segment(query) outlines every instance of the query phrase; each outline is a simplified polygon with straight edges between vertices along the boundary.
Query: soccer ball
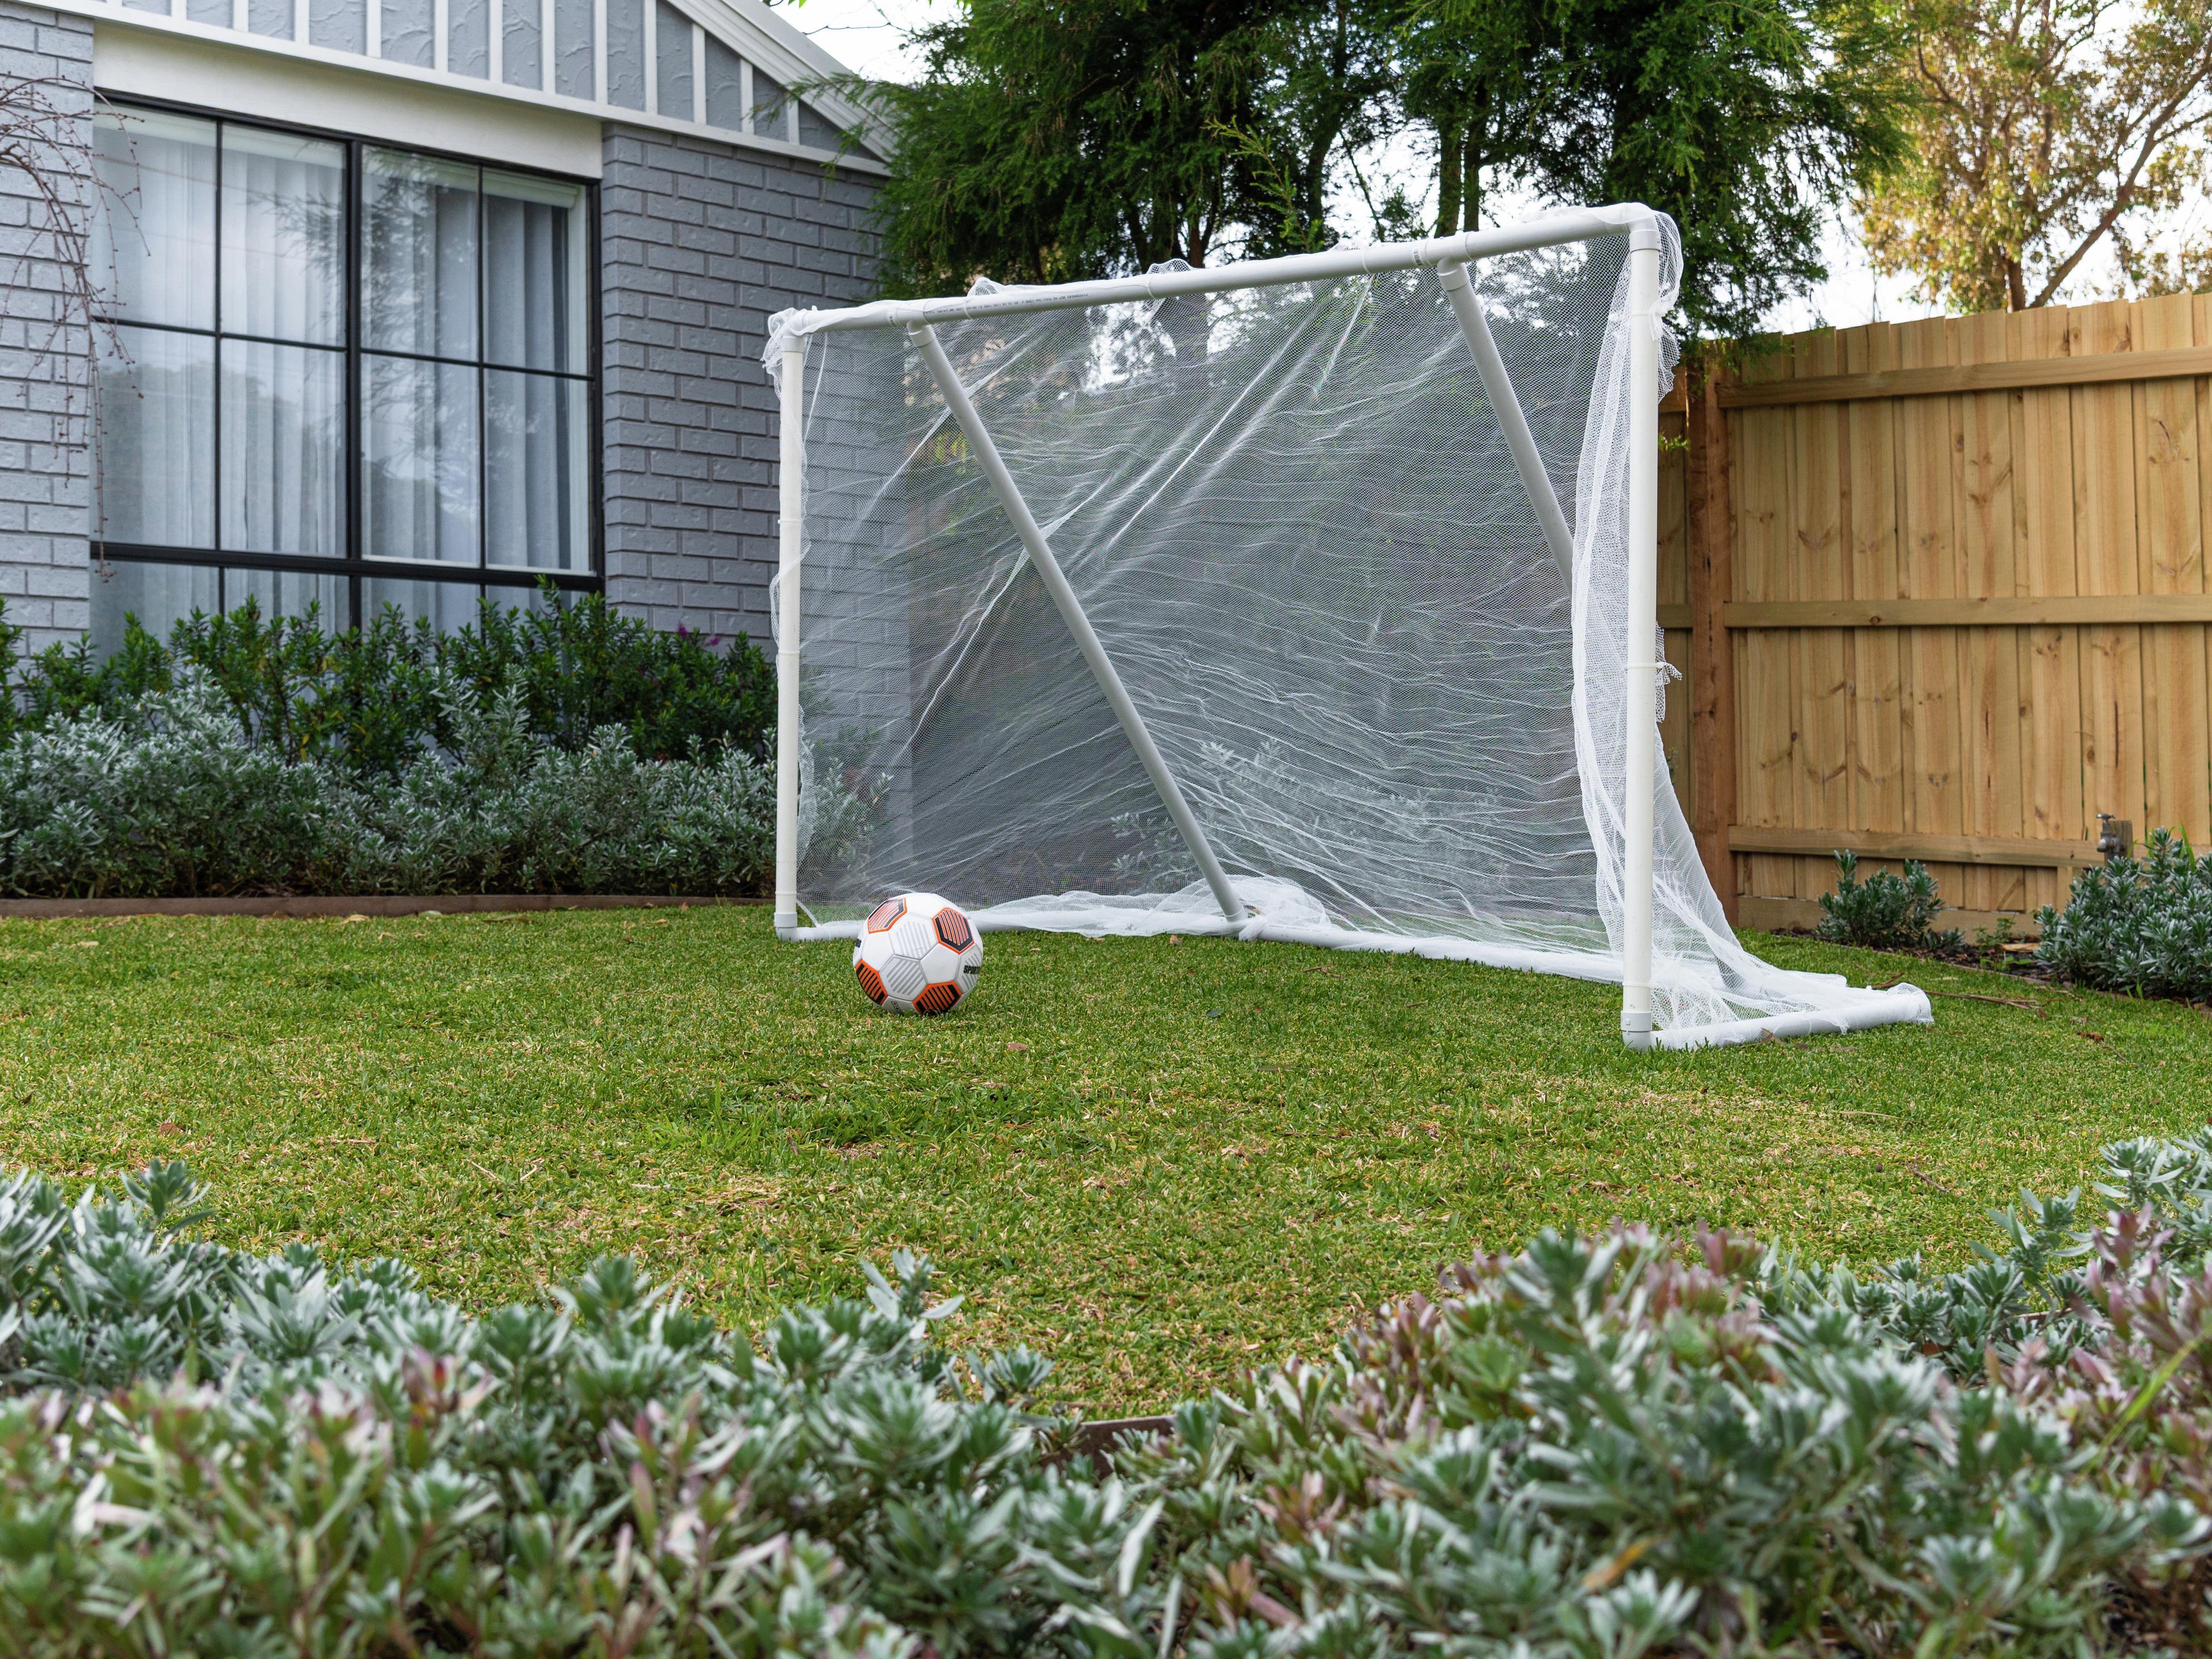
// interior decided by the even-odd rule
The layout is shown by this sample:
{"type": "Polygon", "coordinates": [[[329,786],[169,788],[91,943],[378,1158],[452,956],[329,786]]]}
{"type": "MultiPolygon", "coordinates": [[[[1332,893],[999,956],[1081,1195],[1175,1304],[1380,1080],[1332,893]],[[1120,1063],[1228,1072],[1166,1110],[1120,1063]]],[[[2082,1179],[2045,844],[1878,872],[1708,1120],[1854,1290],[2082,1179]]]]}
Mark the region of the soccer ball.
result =
{"type": "Polygon", "coordinates": [[[963,911],[938,895],[910,892],[883,902],[867,917],[854,956],[854,969],[862,991],[875,1003],[900,1012],[936,1016],[957,1006],[974,987],[979,974],[982,951],[981,935],[963,911]]]}

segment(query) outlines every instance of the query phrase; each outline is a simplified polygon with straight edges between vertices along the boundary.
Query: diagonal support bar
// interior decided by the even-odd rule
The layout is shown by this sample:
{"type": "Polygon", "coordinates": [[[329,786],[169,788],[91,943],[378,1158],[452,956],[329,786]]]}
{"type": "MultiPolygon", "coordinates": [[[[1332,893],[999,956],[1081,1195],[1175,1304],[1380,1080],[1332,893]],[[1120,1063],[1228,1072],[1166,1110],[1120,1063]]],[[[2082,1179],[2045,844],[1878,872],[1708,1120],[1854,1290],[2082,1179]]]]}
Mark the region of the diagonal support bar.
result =
{"type": "Polygon", "coordinates": [[[949,407],[1012,523],[1029,557],[1174,823],[1187,842],[1224,915],[1232,922],[1243,922],[1247,915],[1105,651],[933,330],[926,322],[908,330],[932,369],[949,407]]]}
{"type": "Polygon", "coordinates": [[[1466,264],[1450,260],[1439,265],[1439,282],[1455,313],[1488,398],[1498,420],[1520,479],[1558,567],[1571,586],[1573,566],[1572,537],[1519,401],[1490,331],[1466,264]]]}

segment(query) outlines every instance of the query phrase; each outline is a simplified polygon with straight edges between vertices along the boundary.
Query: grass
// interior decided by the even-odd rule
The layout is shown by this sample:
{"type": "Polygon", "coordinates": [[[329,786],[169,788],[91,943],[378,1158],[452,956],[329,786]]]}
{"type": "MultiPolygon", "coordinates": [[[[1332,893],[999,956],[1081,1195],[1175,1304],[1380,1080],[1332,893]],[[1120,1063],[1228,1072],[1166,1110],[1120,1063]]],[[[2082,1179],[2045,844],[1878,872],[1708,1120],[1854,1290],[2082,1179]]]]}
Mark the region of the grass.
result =
{"type": "Polygon", "coordinates": [[[1956,1264],[2017,1188],[2073,1186],[2102,1142],[2135,1133],[2189,1131],[2212,1117],[2212,1021],[2191,1007],[2022,988],[1970,971],[1775,939],[1754,941],[1777,962],[1943,991],[1936,1025],[1674,1056],[1631,1057],[1616,1039],[1616,994],[1596,986],[1460,965],[1224,942],[993,936],[978,994],[947,1020],[899,1020],[864,1004],[839,946],[779,947],[758,909],[330,922],[229,918],[0,923],[0,1158],[76,1180],[181,1156],[219,1187],[221,1236],[257,1248],[311,1237],[349,1255],[399,1255],[435,1290],[479,1305],[525,1296],[604,1249],[631,1250],[726,1318],[757,1322],[788,1300],[854,1291],[859,1256],[927,1250],[969,1300],[961,1331],[978,1348],[1024,1340],[1059,1358],[1067,1397],[1104,1408],[1146,1409],[1292,1350],[1316,1352],[1363,1306],[1431,1285],[1437,1265],[1552,1225],[1716,1221],[1866,1261],[1912,1252],[1956,1264]]]}

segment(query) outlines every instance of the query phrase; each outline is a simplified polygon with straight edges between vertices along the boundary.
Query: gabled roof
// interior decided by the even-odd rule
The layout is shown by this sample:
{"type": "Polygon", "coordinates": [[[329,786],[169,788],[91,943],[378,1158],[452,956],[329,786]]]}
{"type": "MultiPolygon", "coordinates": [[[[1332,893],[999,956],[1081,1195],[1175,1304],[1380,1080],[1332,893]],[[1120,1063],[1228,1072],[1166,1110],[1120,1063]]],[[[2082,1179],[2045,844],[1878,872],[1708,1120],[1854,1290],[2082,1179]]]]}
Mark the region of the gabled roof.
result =
{"type": "Polygon", "coordinates": [[[46,0],[57,9],[138,28],[402,77],[483,95],[714,137],[724,142],[880,173],[888,138],[877,118],[826,82],[848,76],[846,68],[760,0],[46,0]]]}

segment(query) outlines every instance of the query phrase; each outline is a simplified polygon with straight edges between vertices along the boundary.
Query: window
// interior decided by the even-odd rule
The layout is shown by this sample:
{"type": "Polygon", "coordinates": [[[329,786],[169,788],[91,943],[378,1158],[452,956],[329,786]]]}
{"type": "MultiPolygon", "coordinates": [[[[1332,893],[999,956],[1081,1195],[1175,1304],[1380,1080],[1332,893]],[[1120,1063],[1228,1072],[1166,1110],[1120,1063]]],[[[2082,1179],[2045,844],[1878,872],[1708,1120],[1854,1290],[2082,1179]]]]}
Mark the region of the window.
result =
{"type": "Polygon", "coordinates": [[[526,605],[542,574],[564,587],[595,586],[592,423],[594,398],[588,186],[349,140],[151,108],[101,107],[94,122],[99,198],[90,246],[106,317],[99,341],[94,644],[112,649],[128,611],[158,632],[178,617],[259,599],[264,611],[349,625],[390,605],[446,628],[473,618],[479,592],[526,605]]]}

